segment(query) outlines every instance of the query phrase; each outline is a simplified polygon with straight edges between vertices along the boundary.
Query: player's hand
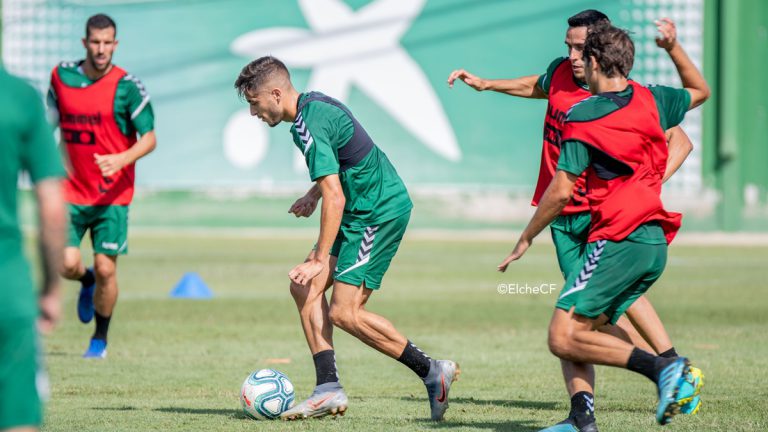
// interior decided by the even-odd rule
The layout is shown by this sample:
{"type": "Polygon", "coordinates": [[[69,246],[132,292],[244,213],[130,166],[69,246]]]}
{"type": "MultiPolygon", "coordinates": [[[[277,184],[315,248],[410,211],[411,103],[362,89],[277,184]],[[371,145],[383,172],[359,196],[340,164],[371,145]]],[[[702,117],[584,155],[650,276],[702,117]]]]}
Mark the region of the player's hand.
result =
{"type": "Polygon", "coordinates": [[[660,35],[655,38],[657,46],[666,50],[669,51],[677,44],[677,35],[675,23],[670,19],[665,17],[655,22],[660,35]]]}
{"type": "Polygon", "coordinates": [[[106,155],[94,154],[94,160],[100,169],[102,176],[109,177],[121,170],[127,163],[126,157],[121,153],[116,154],[110,154],[106,155]]]}
{"type": "Polygon", "coordinates": [[[41,333],[48,334],[54,329],[61,317],[61,301],[60,294],[57,292],[41,296],[39,300],[40,316],[38,319],[38,328],[41,333]]]}
{"type": "Polygon", "coordinates": [[[513,261],[520,259],[525,253],[530,246],[531,242],[522,238],[518,240],[518,241],[515,247],[511,253],[502,262],[497,268],[499,272],[505,272],[509,264],[513,261]]]}
{"type": "Polygon", "coordinates": [[[449,87],[453,87],[455,80],[459,79],[469,86],[478,91],[482,91],[487,89],[487,84],[485,80],[470,73],[463,69],[453,70],[449,76],[447,80],[449,87]]]}
{"type": "Polygon", "coordinates": [[[293,282],[303,286],[305,285],[320,273],[323,269],[325,265],[323,262],[317,260],[311,259],[293,268],[289,273],[289,277],[293,282]]]}
{"type": "Polygon", "coordinates": [[[308,217],[312,215],[316,208],[318,203],[319,199],[315,197],[308,194],[300,198],[292,205],[288,211],[288,213],[293,213],[297,217],[308,217]]]}

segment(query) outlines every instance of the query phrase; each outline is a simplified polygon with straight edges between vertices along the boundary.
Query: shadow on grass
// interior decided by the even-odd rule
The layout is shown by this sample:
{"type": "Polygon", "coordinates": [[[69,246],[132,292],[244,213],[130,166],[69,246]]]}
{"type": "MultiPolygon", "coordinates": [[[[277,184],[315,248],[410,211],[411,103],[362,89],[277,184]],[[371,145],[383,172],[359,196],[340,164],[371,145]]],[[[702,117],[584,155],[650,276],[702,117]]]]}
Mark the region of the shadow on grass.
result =
{"type": "Polygon", "coordinates": [[[90,408],[93,410],[104,411],[133,411],[138,410],[138,408],[131,406],[122,406],[120,407],[94,407],[90,408]]]}
{"type": "Polygon", "coordinates": [[[166,413],[200,415],[220,415],[236,419],[242,419],[246,417],[242,410],[226,409],[193,408],[177,407],[165,407],[153,409],[153,411],[166,413]]]}
{"type": "MultiPolygon", "coordinates": [[[[554,410],[562,407],[558,407],[559,403],[548,401],[539,401],[499,399],[485,399],[470,397],[459,397],[455,398],[450,398],[450,402],[460,404],[489,405],[504,407],[512,407],[525,409],[548,410],[554,410]]],[[[423,401],[423,398],[417,397],[401,397],[400,400],[413,401],[423,401]]]]}
{"type": "Polygon", "coordinates": [[[490,430],[502,432],[532,432],[541,430],[541,426],[535,424],[536,422],[531,420],[515,421],[479,421],[475,422],[469,421],[447,421],[436,423],[426,419],[417,421],[422,427],[434,429],[451,429],[459,427],[464,427],[490,430]]]}

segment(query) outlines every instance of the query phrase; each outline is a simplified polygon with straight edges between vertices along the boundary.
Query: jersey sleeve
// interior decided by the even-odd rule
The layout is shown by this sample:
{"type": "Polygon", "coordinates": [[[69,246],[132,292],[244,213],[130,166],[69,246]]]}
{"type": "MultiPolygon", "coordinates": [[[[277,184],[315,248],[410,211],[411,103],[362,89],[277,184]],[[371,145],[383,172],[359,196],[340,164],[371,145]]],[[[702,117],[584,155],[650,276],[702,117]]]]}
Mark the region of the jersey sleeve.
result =
{"type": "Polygon", "coordinates": [[[58,103],[58,99],[52,84],[51,85],[46,96],[46,112],[48,119],[49,123],[54,126],[58,126],[60,118],[59,117],[58,103]]]}
{"type": "Polygon", "coordinates": [[[343,120],[341,111],[324,103],[316,102],[307,105],[303,111],[303,117],[310,135],[305,144],[304,154],[312,182],[324,176],[339,173],[340,166],[338,158],[338,151],[339,143],[337,137],[339,122],[343,120]]]}
{"type": "Polygon", "coordinates": [[[150,102],[150,97],[143,83],[135,76],[128,74],[121,80],[120,85],[125,86],[127,102],[127,113],[134,128],[141,135],[154,130],[154,116],[152,104],[150,102]]]}
{"type": "Polygon", "coordinates": [[[577,140],[565,140],[561,146],[561,152],[558,161],[557,170],[562,170],[578,176],[582,174],[589,166],[592,160],[591,148],[586,144],[577,140]]]}
{"type": "Polygon", "coordinates": [[[537,87],[541,88],[548,96],[551,83],[552,76],[554,72],[561,62],[565,61],[566,57],[560,57],[551,62],[544,74],[540,75],[537,81],[537,87]]]}
{"type": "Polygon", "coordinates": [[[650,86],[649,89],[653,94],[658,110],[662,129],[666,130],[680,124],[684,118],[690,106],[691,98],[690,94],[685,88],[675,88],[664,86],[650,86]]]}
{"type": "Polygon", "coordinates": [[[62,177],[66,174],[62,163],[61,156],[54,141],[52,129],[47,121],[43,105],[35,89],[29,88],[24,97],[28,101],[24,104],[27,108],[26,126],[22,137],[21,160],[21,165],[23,169],[29,172],[31,180],[35,183],[50,177],[62,177]]]}

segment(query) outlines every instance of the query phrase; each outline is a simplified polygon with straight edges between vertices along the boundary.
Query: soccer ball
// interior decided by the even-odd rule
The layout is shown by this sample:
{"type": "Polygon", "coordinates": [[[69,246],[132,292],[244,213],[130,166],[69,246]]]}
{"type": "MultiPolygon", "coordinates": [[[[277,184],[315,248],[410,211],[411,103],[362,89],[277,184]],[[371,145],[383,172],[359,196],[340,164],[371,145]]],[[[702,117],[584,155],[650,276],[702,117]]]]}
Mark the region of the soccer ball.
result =
{"type": "Polygon", "coordinates": [[[280,372],[272,369],[262,369],[250,374],[243,383],[240,394],[241,405],[246,415],[254,419],[274,419],[294,405],[294,388],[287,376],[280,372]]]}

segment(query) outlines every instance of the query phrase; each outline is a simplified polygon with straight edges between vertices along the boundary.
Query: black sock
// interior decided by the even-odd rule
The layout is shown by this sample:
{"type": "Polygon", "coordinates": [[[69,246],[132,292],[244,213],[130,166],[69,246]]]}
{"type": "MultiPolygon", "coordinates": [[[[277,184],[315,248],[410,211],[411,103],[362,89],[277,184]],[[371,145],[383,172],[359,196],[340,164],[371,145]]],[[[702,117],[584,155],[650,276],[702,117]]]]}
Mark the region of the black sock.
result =
{"type": "Polygon", "coordinates": [[[316,372],[316,386],[330,382],[338,382],[339,380],[336,367],[335,354],[334,350],[325,350],[313,355],[316,372]]]}
{"type": "Polygon", "coordinates": [[[675,358],[679,356],[674,347],[673,347],[668,350],[659,354],[660,357],[667,358],[675,358]]]}
{"type": "Polygon", "coordinates": [[[95,319],[96,327],[93,337],[93,339],[99,339],[107,341],[107,335],[111,318],[111,316],[107,317],[102,316],[96,311],[94,311],[94,315],[95,319]]]}
{"type": "Polygon", "coordinates": [[[79,280],[83,285],[84,286],[90,286],[94,284],[95,282],[95,277],[93,271],[87,268],[85,273],[79,279],[79,280]]]}
{"type": "Polygon", "coordinates": [[[627,365],[627,369],[637,372],[647,377],[655,383],[658,383],[659,374],[664,367],[675,361],[675,358],[666,358],[653,355],[637,348],[634,348],[632,352],[627,365]]]}
{"type": "Polygon", "coordinates": [[[402,353],[398,359],[398,361],[404,364],[417,374],[421,378],[425,378],[429,372],[431,358],[422,351],[411,342],[408,341],[402,353]]]}
{"type": "Polygon", "coordinates": [[[571,409],[569,417],[574,420],[576,426],[580,429],[591,423],[595,422],[594,411],[594,397],[592,393],[584,391],[582,391],[575,394],[571,397],[571,409]]]}

